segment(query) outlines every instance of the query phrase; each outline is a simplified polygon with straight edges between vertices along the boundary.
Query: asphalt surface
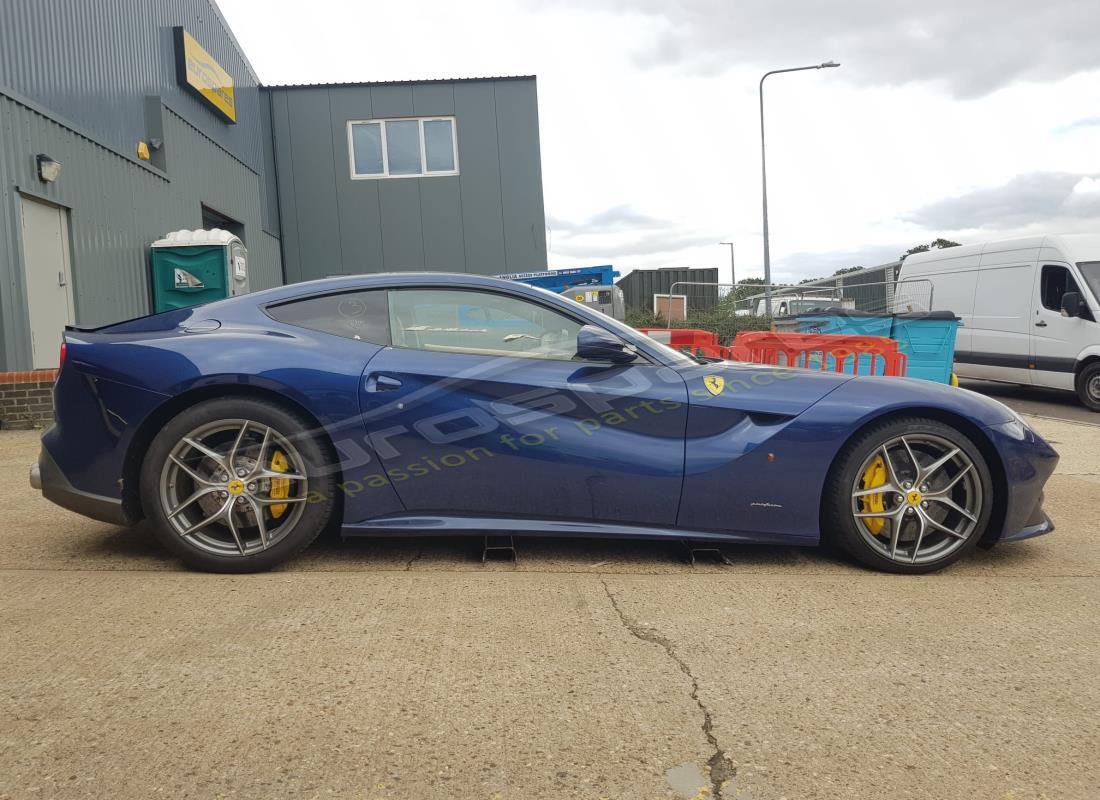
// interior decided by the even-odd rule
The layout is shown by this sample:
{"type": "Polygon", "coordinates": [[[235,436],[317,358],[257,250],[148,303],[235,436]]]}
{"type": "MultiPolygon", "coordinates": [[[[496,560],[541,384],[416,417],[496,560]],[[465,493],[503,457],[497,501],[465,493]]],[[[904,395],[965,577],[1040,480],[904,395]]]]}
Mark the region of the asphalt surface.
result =
{"type": "Polygon", "coordinates": [[[1057,419],[1100,425],[1100,413],[1092,411],[1081,405],[1075,393],[1045,388],[978,380],[960,379],[960,386],[987,395],[1004,403],[1020,413],[1044,416],[1057,419]]]}
{"type": "Polygon", "coordinates": [[[38,443],[34,432],[0,433],[0,798],[301,797],[330,798],[871,798],[1095,798],[1100,781],[1100,619],[1099,428],[1035,419],[1063,456],[1046,498],[1059,529],[1052,535],[980,553],[937,575],[909,578],[868,573],[824,551],[770,547],[725,547],[732,564],[687,564],[674,547],[662,543],[521,539],[518,562],[481,562],[477,540],[438,538],[319,543],[282,570],[264,575],[214,576],[184,571],[158,548],[144,529],[124,530],[82,519],[44,502],[25,483],[38,443]]]}

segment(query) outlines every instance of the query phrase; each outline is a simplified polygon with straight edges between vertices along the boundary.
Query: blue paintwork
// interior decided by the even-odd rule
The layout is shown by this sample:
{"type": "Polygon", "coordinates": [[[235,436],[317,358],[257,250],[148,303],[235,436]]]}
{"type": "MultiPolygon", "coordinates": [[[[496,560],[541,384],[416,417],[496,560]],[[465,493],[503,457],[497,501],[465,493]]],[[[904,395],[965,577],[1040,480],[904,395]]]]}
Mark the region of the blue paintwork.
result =
{"type": "Polygon", "coordinates": [[[68,359],[56,386],[57,423],[43,436],[43,445],[75,491],[126,505],[130,520],[141,516],[132,492],[123,492],[124,464],[163,422],[168,409],[200,392],[250,391],[291,402],[316,419],[339,453],[345,534],[380,535],[418,531],[510,530],[572,535],[667,536],[808,544],[818,542],[821,491],[836,453],[858,429],[885,414],[928,413],[960,419],[1000,463],[1011,491],[996,501],[1006,509],[999,538],[1006,541],[1047,531],[1051,523],[1034,518],[1043,485],[1058,459],[1053,450],[1000,403],[971,392],[926,382],[728,363],[701,365],[584,306],[549,292],[514,282],[467,275],[417,273],[336,278],[288,286],[95,330],[68,330],[68,359]],[[387,347],[293,327],[271,319],[263,307],[282,300],[355,289],[418,286],[489,289],[535,300],[630,341],[641,357],[623,365],[473,355],[387,347]],[[724,387],[716,395],[706,388],[705,376],[723,377],[724,387]]]}

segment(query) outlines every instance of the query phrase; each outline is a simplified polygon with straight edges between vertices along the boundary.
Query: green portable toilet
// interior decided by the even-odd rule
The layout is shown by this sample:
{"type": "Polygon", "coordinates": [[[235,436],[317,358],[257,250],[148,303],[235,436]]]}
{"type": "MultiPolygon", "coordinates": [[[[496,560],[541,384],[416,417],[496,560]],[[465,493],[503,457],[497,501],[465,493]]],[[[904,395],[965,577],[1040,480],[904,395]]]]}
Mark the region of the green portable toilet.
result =
{"type": "Polygon", "coordinates": [[[193,306],[246,293],[248,288],[247,252],[240,238],[228,231],[213,228],[212,230],[182,230],[173,232],[151,244],[151,287],[154,313],[193,306]]]}

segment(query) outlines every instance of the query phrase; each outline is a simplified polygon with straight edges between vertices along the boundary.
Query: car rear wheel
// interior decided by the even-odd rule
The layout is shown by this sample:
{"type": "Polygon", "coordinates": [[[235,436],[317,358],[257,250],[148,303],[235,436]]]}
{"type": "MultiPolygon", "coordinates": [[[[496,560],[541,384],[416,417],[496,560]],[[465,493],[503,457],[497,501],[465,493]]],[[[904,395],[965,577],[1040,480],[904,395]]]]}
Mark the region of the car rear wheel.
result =
{"type": "Polygon", "coordinates": [[[193,568],[216,572],[249,572],[266,570],[304,550],[326,526],[332,513],[334,482],[324,447],[306,422],[273,403],[246,398],[223,398],[200,403],[173,418],[153,440],[144,460],[141,479],[142,503],[159,541],[193,568]]]}
{"type": "Polygon", "coordinates": [[[892,421],[870,427],[846,446],[831,473],[823,513],[824,532],[858,561],[880,570],[911,574],[935,571],[959,559],[977,545],[987,527],[992,507],[992,482],[988,466],[975,444],[959,430],[932,419],[912,418],[892,421]]]}
{"type": "Polygon", "coordinates": [[[1093,411],[1100,412],[1100,362],[1093,362],[1081,369],[1076,378],[1076,390],[1081,403],[1093,411]]]}

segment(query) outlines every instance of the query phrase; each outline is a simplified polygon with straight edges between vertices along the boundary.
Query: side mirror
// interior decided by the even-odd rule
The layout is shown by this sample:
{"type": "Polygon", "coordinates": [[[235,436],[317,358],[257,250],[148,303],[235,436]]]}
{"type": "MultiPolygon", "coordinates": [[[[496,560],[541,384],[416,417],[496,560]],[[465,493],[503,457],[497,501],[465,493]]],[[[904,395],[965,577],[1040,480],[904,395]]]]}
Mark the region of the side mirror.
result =
{"type": "Polygon", "coordinates": [[[1080,293],[1076,292],[1066,292],[1062,297],[1061,314],[1066,317],[1080,317],[1083,305],[1080,293]]]}
{"type": "Polygon", "coordinates": [[[600,327],[593,325],[584,325],[577,334],[577,357],[587,360],[612,362],[618,364],[629,363],[637,359],[638,355],[636,348],[632,345],[625,343],[613,334],[600,327]]]}

